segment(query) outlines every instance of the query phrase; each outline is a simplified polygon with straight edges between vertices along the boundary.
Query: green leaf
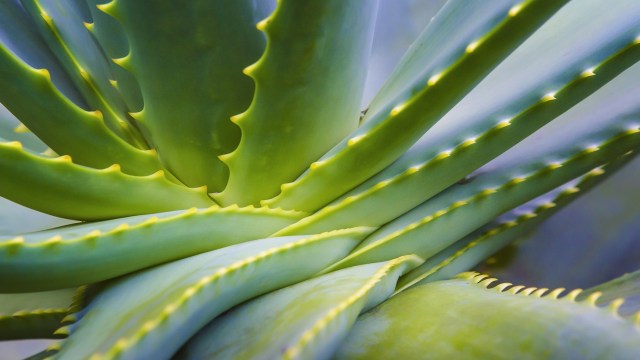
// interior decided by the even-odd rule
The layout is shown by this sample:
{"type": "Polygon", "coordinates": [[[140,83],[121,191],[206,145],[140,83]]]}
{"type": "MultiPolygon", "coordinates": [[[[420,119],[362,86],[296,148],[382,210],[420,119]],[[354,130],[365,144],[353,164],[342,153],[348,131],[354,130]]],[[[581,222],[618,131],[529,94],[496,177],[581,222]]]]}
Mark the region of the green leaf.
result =
{"type": "Polygon", "coordinates": [[[389,112],[394,107],[406,101],[426,84],[430,77],[449,67],[456,59],[465,53],[467,47],[483,34],[487,34],[504,20],[504,16],[522,0],[513,0],[485,3],[470,2],[462,0],[453,0],[446,3],[435,15],[415,41],[411,45],[387,80],[371,102],[364,117],[362,122],[375,121],[380,112],[389,112]]]}
{"type": "MultiPolygon", "coordinates": [[[[89,10],[92,17],[92,22],[84,24],[101,46],[106,56],[110,59],[116,59],[125,57],[129,51],[129,44],[124,31],[117,20],[97,8],[97,6],[109,2],[109,0],[86,0],[89,5],[89,10]]],[[[113,77],[112,82],[123,98],[130,112],[136,112],[143,109],[143,101],[142,96],[138,82],[131,73],[113,61],[109,61],[113,77]]],[[[152,143],[152,139],[147,137],[147,142],[152,143]]],[[[137,127],[137,122],[133,122],[137,127]]]]}
{"type": "MultiPolygon", "coordinates": [[[[599,2],[595,3],[579,2],[581,8],[567,13],[564,8],[516,51],[479,85],[480,90],[475,90],[439,122],[412,148],[393,164],[352,191],[339,198],[300,224],[293,226],[288,234],[322,231],[326,228],[350,227],[353,223],[377,226],[387,223],[447,188],[506,151],[516,163],[522,157],[531,157],[527,151],[508,150],[530,135],[539,142],[534,149],[553,149],[567,145],[562,131],[567,131],[573,136],[599,128],[612,122],[613,118],[629,118],[638,108],[635,93],[638,71],[635,65],[640,58],[640,43],[635,42],[635,35],[640,29],[632,15],[621,20],[609,16],[589,26],[611,28],[610,33],[594,42],[580,34],[586,20],[575,13],[598,13],[606,4],[599,2]],[[585,46],[568,61],[562,52],[574,39],[585,46]],[[540,66],[517,70],[532,57],[540,58],[540,66]],[[514,74],[528,86],[518,83],[516,89],[532,89],[525,91],[511,91],[514,74]],[[558,31],[569,34],[567,39],[557,36],[558,31]],[[494,88],[506,93],[496,97],[494,88]],[[542,53],[540,48],[552,48],[542,53]],[[591,67],[595,72],[584,72],[591,67]],[[381,208],[378,203],[389,204],[381,208]],[[494,107],[485,107],[490,102],[494,107]],[[572,122],[568,127],[565,120],[572,122]]],[[[621,3],[615,13],[623,13],[639,3],[621,3]]]]}
{"type": "Polygon", "coordinates": [[[520,238],[535,228],[541,223],[586,193],[613,174],[634,157],[625,155],[568,183],[518,207],[508,213],[501,215],[495,220],[461,239],[430,258],[420,266],[404,276],[399,282],[398,287],[400,291],[417,284],[447,279],[461,272],[470,270],[479,263],[520,238]]]}
{"type": "Polygon", "coordinates": [[[364,241],[352,254],[332,267],[334,269],[375,261],[382,261],[391,258],[412,253],[425,258],[432,256],[466,235],[489,222],[497,216],[515,207],[547,192],[587,172],[616,158],[640,145],[640,130],[635,124],[630,129],[621,131],[615,126],[593,136],[599,140],[586,149],[576,148],[573,142],[567,144],[567,149],[563,152],[557,152],[553,154],[566,160],[555,162],[540,161],[537,157],[523,162],[518,166],[497,167],[491,172],[479,175],[470,184],[454,187],[386,225],[364,241]],[[617,135],[608,137],[617,130],[617,135]]]}
{"type": "Polygon", "coordinates": [[[78,89],[88,105],[88,110],[99,110],[103,115],[105,123],[111,131],[132,145],[146,149],[148,147],[138,130],[127,116],[126,106],[117,90],[109,80],[113,78],[110,67],[109,60],[83,24],[84,17],[89,14],[83,13],[88,9],[86,3],[74,0],[22,0],[22,4],[33,20],[42,37],[61,63],[63,67],[78,89]]]}
{"type": "Polygon", "coordinates": [[[24,63],[0,43],[0,102],[16,116],[20,121],[58,154],[72,156],[78,164],[99,168],[104,168],[116,163],[121,165],[127,173],[137,175],[147,175],[159,169],[160,165],[154,151],[144,151],[136,148],[123,141],[108,129],[100,112],[88,112],[74,104],[55,88],[51,80],[50,73],[45,69],[37,70],[24,63]]]}
{"type": "MultiPolygon", "coordinates": [[[[565,286],[575,288],[588,288],[638,269],[637,255],[640,250],[640,243],[636,240],[640,227],[637,216],[640,203],[640,193],[636,193],[637,181],[640,175],[640,160],[636,155],[634,159],[611,177],[584,196],[545,222],[532,233],[483,264],[479,268],[483,272],[510,282],[526,283],[549,287],[565,286]]],[[[629,157],[633,158],[639,151],[634,151],[629,157]]]]}
{"type": "Polygon", "coordinates": [[[311,1],[281,0],[274,14],[259,23],[259,28],[267,35],[267,47],[261,59],[246,69],[245,73],[255,80],[256,91],[251,105],[247,111],[231,118],[242,130],[242,137],[237,149],[221,158],[230,169],[229,181],[223,192],[214,197],[222,204],[236,203],[242,205],[253,204],[279,194],[281,184],[292,181],[306,169],[308,165],[357,128],[377,5],[377,0],[348,1],[338,0],[319,0],[311,1]]]}
{"type": "Polygon", "coordinates": [[[398,277],[421,262],[419,258],[408,256],[383,263],[364,265],[342,270],[297,284],[263,296],[238,307],[210,323],[188,342],[178,354],[176,359],[211,358],[282,358],[286,359],[329,358],[347,334],[359,314],[381,303],[391,295],[398,277]]]}
{"type": "Polygon", "coordinates": [[[393,162],[443,116],[496,66],[563,5],[566,1],[551,1],[530,0],[525,2],[515,11],[505,11],[497,25],[491,28],[459,53],[451,57],[447,67],[429,75],[429,81],[422,83],[415,94],[389,111],[381,112],[337,145],[319,160],[311,164],[310,168],[295,181],[284,185],[281,194],[274,198],[263,202],[263,205],[276,206],[307,211],[314,211],[355,187],[393,162]]]}
{"type": "Polygon", "coordinates": [[[64,289],[55,291],[15,294],[0,294],[0,340],[11,340],[35,338],[51,338],[60,336],[54,336],[53,332],[59,327],[61,321],[67,313],[70,306],[71,306],[75,289],[64,289]]]}
{"type": "Polygon", "coordinates": [[[587,298],[593,294],[599,293],[603,294],[598,298],[597,305],[609,305],[613,302],[622,298],[624,301],[619,310],[620,314],[628,316],[640,312],[640,270],[630,273],[622,276],[586,290],[579,296],[579,299],[587,298]]]}
{"type": "Polygon", "coordinates": [[[216,156],[230,152],[237,146],[241,132],[228,118],[245,110],[249,105],[254,89],[251,79],[242,74],[241,70],[256,60],[264,48],[263,36],[255,27],[254,0],[194,0],[186,2],[130,1],[115,0],[98,7],[120,22],[128,39],[130,52],[126,57],[116,60],[120,66],[131,72],[139,83],[144,103],[144,109],[132,115],[149,134],[165,165],[176,177],[189,186],[208,186],[211,192],[222,190],[227,180],[228,170],[216,156]]]}
{"type": "Polygon", "coordinates": [[[594,297],[582,302],[574,302],[579,291],[574,291],[558,299],[564,289],[557,289],[543,296],[549,289],[524,288],[506,283],[487,288],[495,279],[475,273],[463,273],[458,279],[436,282],[416,287],[399,294],[358,319],[335,359],[412,359],[421,358],[428,354],[428,358],[439,359],[463,358],[468,359],[536,359],[546,358],[563,359],[634,359],[640,351],[640,325],[618,315],[615,307],[611,310],[599,309],[594,302],[594,297]]]}
{"type": "Polygon", "coordinates": [[[301,217],[300,213],[262,208],[219,208],[215,206],[207,209],[194,209],[75,225],[12,237],[0,237],[0,292],[36,291],[91,284],[155,265],[255,239],[264,238],[301,217]]]}
{"type": "Polygon", "coordinates": [[[51,74],[52,81],[61,92],[75,103],[84,108],[87,106],[84,100],[59,61],[51,51],[44,40],[41,36],[33,20],[27,13],[19,0],[9,0],[0,2],[0,44],[6,47],[16,54],[32,67],[38,69],[47,68],[51,74]]]}
{"type": "Polygon", "coordinates": [[[144,177],[128,175],[122,172],[119,166],[114,165],[101,170],[89,168],[72,163],[70,157],[47,158],[33,154],[23,149],[19,142],[0,143],[0,175],[4,184],[0,189],[0,196],[45,213],[61,217],[80,220],[96,220],[182,209],[193,207],[205,207],[213,205],[213,201],[208,197],[204,188],[192,189],[181,186],[167,180],[162,171],[144,177]]]}
{"type": "Polygon", "coordinates": [[[178,349],[180,345],[215,317],[235,305],[261,294],[307,279],[324,267],[342,257],[372,230],[367,228],[357,228],[310,236],[288,237],[258,240],[202,254],[141,272],[109,283],[104,290],[97,294],[82,314],[78,323],[58,330],[59,333],[71,332],[71,336],[62,345],[58,358],[87,358],[93,355],[106,359],[114,357],[168,359],[178,349]]]}

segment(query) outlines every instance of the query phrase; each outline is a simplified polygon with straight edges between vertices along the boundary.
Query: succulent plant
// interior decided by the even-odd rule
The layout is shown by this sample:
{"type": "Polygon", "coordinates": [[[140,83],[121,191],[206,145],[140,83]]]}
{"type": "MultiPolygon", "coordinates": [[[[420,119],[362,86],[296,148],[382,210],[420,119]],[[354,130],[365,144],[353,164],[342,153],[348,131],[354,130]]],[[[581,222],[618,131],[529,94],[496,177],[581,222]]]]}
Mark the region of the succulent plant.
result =
{"type": "Polygon", "coordinates": [[[640,350],[640,276],[635,273],[585,291],[515,286],[469,270],[523,235],[632,160],[640,146],[640,1],[561,0],[447,1],[414,42],[365,110],[361,109],[378,0],[279,0],[275,6],[266,0],[3,0],[0,4],[0,101],[5,108],[0,114],[0,196],[38,212],[76,221],[53,228],[13,225],[0,238],[0,339],[64,338],[33,358],[81,359],[324,358],[636,358],[640,350]]]}

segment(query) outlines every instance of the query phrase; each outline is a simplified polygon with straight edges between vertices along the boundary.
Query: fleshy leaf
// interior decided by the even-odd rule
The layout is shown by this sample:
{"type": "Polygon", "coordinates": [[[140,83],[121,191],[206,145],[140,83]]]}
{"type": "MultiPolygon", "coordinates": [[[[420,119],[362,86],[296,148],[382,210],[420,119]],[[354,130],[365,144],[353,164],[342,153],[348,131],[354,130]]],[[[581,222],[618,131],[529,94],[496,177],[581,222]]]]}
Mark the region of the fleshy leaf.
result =
{"type": "MultiPolygon", "coordinates": [[[[112,59],[117,59],[126,57],[129,52],[129,44],[124,31],[116,19],[100,10],[96,5],[103,5],[111,0],[86,0],[89,5],[89,9],[92,18],[92,22],[84,24],[100,45],[107,58],[112,59]]],[[[109,61],[113,77],[110,81],[119,92],[123,98],[130,112],[137,112],[143,110],[143,100],[139,85],[131,73],[113,61],[109,61]]],[[[147,141],[151,143],[152,139],[147,137],[147,141]]]]}
{"type": "Polygon", "coordinates": [[[375,118],[381,112],[388,112],[394,107],[408,100],[415,92],[423,87],[431,77],[445,69],[459,57],[466,52],[466,48],[501,22],[506,14],[520,2],[520,0],[511,0],[487,3],[479,3],[456,0],[446,3],[428,24],[423,31],[402,57],[393,72],[373,99],[363,118],[363,122],[380,120],[375,118]]]}
{"type": "Polygon", "coordinates": [[[428,282],[447,279],[458,273],[470,270],[479,263],[520,238],[536,227],[545,220],[574,201],[613,174],[629,161],[633,156],[626,155],[592,171],[585,175],[564,185],[501,216],[491,223],[473,232],[430,258],[423,264],[406,275],[399,281],[398,292],[411,286],[428,282]]]}
{"type": "Polygon", "coordinates": [[[93,355],[106,359],[121,357],[139,359],[169,359],[182,343],[219,314],[240,303],[258,295],[307,279],[324,267],[342,257],[372,230],[367,228],[357,228],[310,236],[288,237],[264,239],[233,246],[191,257],[116,280],[110,283],[92,299],[89,305],[79,313],[80,321],[57,331],[72,333],[63,343],[57,358],[87,358],[93,355]]]}
{"type": "Polygon", "coordinates": [[[361,317],[356,323],[335,359],[369,359],[373,358],[400,359],[422,358],[425,354],[434,359],[470,358],[483,359],[539,359],[544,358],[567,359],[634,359],[640,351],[640,326],[631,319],[624,319],[619,316],[615,307],[610,310],[597,308],[594,297],[576,303],[575,298],[579,291],[573,291],[558,299],[564,289],[557,289],[547,293],[548,289],[526,288],[505,283],[488,288],[496,279],[474,273],[464,273],[457,279],[437,282],[415,287],[399,294],[361,317]]]}
{"type": "Polygon", "coordinates": [[[535,198],[581,175],[618,157],[640,145],[640,128],[633,124],[630,129],[621,131],[616,135],[607,139],[617,128],[613,127],[594,137],[600,141],[584,149],[568,144],[569,149],[556,155],[566,160],[559,162],[548,162],[535,159],[523,162],[517,167],[498,168],[494,171],[479,175],[470,183],[462,186],[454,187],[386,225],[364,241],[353,253],[337,264],[332,269],[375,261],[381,261],[402,255],[413,254],[426,258],[432,256],[466,235],[489,222],[497,216],[519,205],[535,198]]]}
{"type": "Polygon", "coordinates": [[[373,98],[388,79],[406,52],[422,31],[434,17],[447,1],[443,0],[423,1],[419,2],[411,0],[397,0],[392,2],[388,1],[380,2],[372,48],[372,50],[363,99],[363,104],[369,104],[373,98]]]}
{"type": "Polygon", "coordinates": [[[345,1],[341,0],[302,1],[294,0],[280,0],[274,14],[259,23],[259,28],[267,35],[267,47],[263,56],[258,62],[245,69],[245,73],[255,81],[256,91],[251,105],[247,111],[231,118],[242,130],[242,137],[237,149],[222,158],[230,171],[229,181],[224,191],[214,197],[221,204],[237,203],[241,205],[255,204],[279,193],[281,184],[293,181],[305,170],[308,165],[357,128],[377,6],[378,0],[345,1]]]}
{"type": "Polygon", "coordinates": [[[111,132],[104,123],[102,113],[86,111],[74,104],[54,87],[48,69],[34,69],[19,59],[0,43],[0,101],[8,109],[30,130],[58,154],[72,156],[80,164],[97,168],[104,168],[118,162],[127,173],[135,175],[148,175],[161,168],[154,152],[137,149],[124,141],[111,132]]]}
{"type": "MultiPolygon", "coordinates": [[[[589,288],[637,269],[640,244],[637,240],[640,229],[638,214],[640,203],[640,193],[636,193],[637,181],[640,176],[640,159],[636,154],[635,159],[593,190],[546,221],[526,237],[506,249],[478,267],[481,271],[509,282],[534,284],[538,286],[550,287],[567,286],[575,288],[589,288]]],[[[639,152],[634,150],[631,157],[639,152]]]]}
{"type": "Polygon", "coordinates": [[[67,313],[72,302],[75,289],[65,289],[63,290],[17,294],[0,294],[0,340],[11,340],[35,338],[46,338],[61,337],[53,334],[55,330],[59,327],[60,323],[67,313]]]}
{"type": "Polygon", "coordinates": [[[83,23],[87,6],[84,1],[68,0],[22,0],[23,7],[31,16],[42,37],[61,63],[66,72],[79,90],[91,110],[97,110],[102,113],[104,122],[112,132],[134,146],[142,148],[149,148],[138,129],[128,116],[126,106],[119,93],[110,81],[113,77],[108,59],[83,23]]]}
{"type": "Polygon", "coordinates": [[[207,196],[205,188],[193,189],[178,185],[166,179],[162,171],[146,176],[134,176],[123,173],[117,164],[98,170],[74,164],[69,156],[63,156],[56,158],[47,158],[33,154],[25,150],[19,142],[0,143],[0,177],[4,185],[0,189],[0,196],[45,213],[61,217],[80,220],[96,220],[190,208],[211,206],[214,202],[207,196]]]}
{"type": "Polygon", "coordinates": [[[625,301],[620,307],[619,312],[623,315],[631,315],[640,312],[640,270],[631,273],[629,273],[617,278],[588,289],[583,292],[579,298],[587,298],[593,294],[602,293],[597,302],[598,305],[610,305],[622,297],[625,301]]]}
{"type": "MultiPolygon", "coordinates": [[[[572,54],[572,61],[567,61],[560,50],[567,47],[566,43],[547,39],[557,36],[558,23],[568,19],[563,30],[584,41],[579,32],[584,22],[581,17],[572,18],[564,9],[493,72],[487,79],[491,87],[480,84],[482,91],[479,96],[475,90],[468,96],[475,100],[463,108],[456,107],[453,111],[456,117],[448,114],[413,147],[391,166],[319,211],[311,217],[291,228],[289,234],[322,231],[326,228],[349,227],[353,223],[377,226],[389,222],[467,176],[505,151],[514,158],[532,156],[525,151],[509,149],[531,135],[538,144],[537,149],[566,146],[561,129],[573,135],[603,127],[612,122],[612,118],[637,117],[633,112],[638,111],[636,85],[639,66],[634,64],[640,59],[640,45],[631,34],[640,29],[633,18],[626,19],[608,36],[585,45],[584,53],[572,54]],[[479,98],[494,101],[491,88],[510,88],[511,74],[516,72],[540,91],[506,96],[496,106],[502,110],[486,109],[479,98]],[[533,68],[518,72],[514,69],[535,55],[544,65],[543,69],[533,68]],[[540,52],[541,48],[554,45],[559,49],[540,52]],[[585,72],[584,68],[591,65],[598,74],[585,72]],[[566,120],[573,122],[573,126],[555,125],[566,120]],[[373,205],[378,203],[389,204],[382,208],[373,205]],[[481,113],[473,112],[475,106],[481,113]],[[603,102],[612,106],[602,106],[603,102]]],[[[618,19],[606,17],[604,24],[617,23],[618,19]]],[[[598,6],[585,2],[593,8],[586,13],[596,13],[598,6]]],[[[631,5],[627,4],[616,10],[621,12],[631,5]]],[[[607,7],[600,1],[599,6],[607,7]]]]}
{"type": "Polygon", "coordinates": [[[36,291],[91,284],[155,265],[251,240],[263,238],[302,217],[300,213],[262,208],[239,208],[235,207],[224,208],[194,209],[76,225],[12,237],[0,237],[0,292],[36,291]]]}
{"type": "Polygon", "coordinates": [[[240,130],[228,119],[248,108],[254,89],[251,79],[242,74],[241,70],[256,60],[264,49],[263,35],[255,27],[254,0],[191,0],[187,2],[129,1],[114,0],[98,7],[119,21],[128,39],[130,52],[127,56],[116,60],[118,64],[133,74],[139,83],[145,108],[132,115],[151,136],[155,147],[167,167],[176,177],[189,186],[208,186],[210,191],[221,191],[229,176],[226,166],[216,157],[234,150],[240,138],[240,130]]]}
{"type": "Polygon", "coordinates": [[[238,307],[208,325],[186,344],[176,358],[181,359],[208,358],[229,359],[236,358],[329,359],[346,335],[360,313],[378,305],[391,295],[398,277],[421,262],[419,258],[408,256],[383,263],[364,265],[342,270],[297,284],[266,295],[238,307]]]}
{"type": "MultiPolygon", "coordinates": [[[[426,83],[421,83],[415,94],[389,111],[379,112],[375,119],[369,121],[337,145],[319,160],[311,164],[310,168],[292,183],[285,184],[280,195],[262,203],[266,205],[309,211],[314,211],[355,187],[393,162],[417,140],[533,32],[561,7],[566,1],[550,1],[529,0],[520,4],[516,11],[506,10],[495,27],[491,27],[476,40],[449,59],[444,69],[437,69],[438,73],[433,73],[426,83]]],[[[461,1],[459,6],[468,6],[467,2],[461,1]]]]}
{"type": "Polygon", "coordinates": [[[50,73],[53,82],[56,86],[64,95],[83,108],[87,108],[87,105],[77,89],[59,61],[51,51],[37,29],[33,20],[25,10],[19,0],[8,0],[0,2],[0,44],[6,47],[16,54],[33,68],[40,69],[46,68],[50,73]]]}

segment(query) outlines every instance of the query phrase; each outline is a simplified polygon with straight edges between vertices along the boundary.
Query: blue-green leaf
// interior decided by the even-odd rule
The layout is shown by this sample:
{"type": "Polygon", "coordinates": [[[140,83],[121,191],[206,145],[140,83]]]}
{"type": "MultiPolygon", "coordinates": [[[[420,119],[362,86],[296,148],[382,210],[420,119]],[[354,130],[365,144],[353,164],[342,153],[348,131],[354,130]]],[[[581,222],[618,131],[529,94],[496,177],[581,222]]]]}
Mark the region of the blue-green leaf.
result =
{"type": "Polygon", "coordinates": [[[132,115],[150,136],[165,165],[176,177],[189,186],[209,186],[210,191],[221,191],[227,181],[228,169],[217,157],[234,149],[240,138],[240,129],[228,119],[249,107],[254,88],[251,80],[241,70],[258,59],[264,47],[263,35],[255,28],[254,0],[191,0],[187,2],[167,2],[147,0],[131,1],[115,0],[98,7],[119,21],[127,37],[130,51],[126,57],[117,59],[118,64],[133,74],[140,86],[145,108],[132,115]]]}
{"type": "Polygon", "coordinates": [[[63,342],[57,358],[64,359],[87,358],[94,356],[104,359],[122,358],[135,359],[169,359],[181,344],[214,318],[231,307],[258,295],[307,279],[324,267],[342,257],[372,230],[367,228],[357,228],[310,236],[286,237],[258,240],[202,254],[141,272],[106,284],[106,288],[97,294],[79,315],[81,319],[75,324],[59,329],[57,333],[71,333],[70,337],[63,342]]]}
{"type": "Polygon", "coordinates": [[[294,222],[301,217],[300,213],[262,208],[240,208],[236,206],[225,208],[214,207],[204,209],[196,209],[124,218],[115,220],[72,225],[57,229],[7,237],[0,235],[0,292],[37,291],[90,284],[112,278],[151,266],[247,241],[266,237],[285,226],[294,222]]]}
{"type": "Polygon", "coordinates": [[[640,351],[640,325],[632,320],[620,317],[615,306],[610,310],[595,307],[595,296],[580,302],[574,301],[579,291],[573,291],[558,299],[564,289],[557,289],[548,293],[548,289],[526,288],[505,283],[488,288],[496,279],[474,273],[464,273],[457,279],[432,283],[413,288],[399,294],[366,314],[359,319],[338,353],[336,359],[415,359],[427,357],[433,359],[618,359],[635,359],[640,351]]]}
{"type": "Polygon", "coordinates": [[[398,277],[421,262],[419,258],[408,256],[383,263],[363,265],[335,272],[300,283],[263,296],[236,308],[208,325],[186,344],[176,358],[181,359],[198,359],[205,358],[232,359],[242,358],[285,359],[329,359],[346,335],[360,313],[379,304],[391,295],[398,277]]]}
{"type": "Polygon", "coordinates": [[[358,127],[360,107],[373,32],[377,0],[346,1],[342,0],[317,0],[311,1],[281,0],[274,14],[261,22],[259,27],[267,36],[267,47],[261,60],[244,70],[256,83],[256,91],[251,105],[247,111],[231,118],[242,130],[242,137],[237,149],[221,158],[230,169],[229,181],[224,191],[214,197],[222,204],[237,203],[241,205],[254,204],[277,195],[281,184],[293,181],[315,160],[358,127]]]}
{"type": "MultiPolygon", "coordinates": [[[[446,67],[428,75],[429,80],[422,82],[410,98],[389,109],[376,113],[372,119],[342,141],[317,161],[311,164],[308,170],[292,183],[284,184],[279,196],[263,202],[263,204],[307,211],[314,211],[355,187],[393,162],[417,140],[520,44],[563,5],[565,1],[550,1],[528,0],[513,8],[499,12],[493,26],[487,26],[477,39],[460,47],[459,51],[446,58],[446,67]]],[[[461,1],[458,6],[467,6],[467,2],[461,1]]],[[[459,21],[469,20],[463,17],[459,21]]]]}

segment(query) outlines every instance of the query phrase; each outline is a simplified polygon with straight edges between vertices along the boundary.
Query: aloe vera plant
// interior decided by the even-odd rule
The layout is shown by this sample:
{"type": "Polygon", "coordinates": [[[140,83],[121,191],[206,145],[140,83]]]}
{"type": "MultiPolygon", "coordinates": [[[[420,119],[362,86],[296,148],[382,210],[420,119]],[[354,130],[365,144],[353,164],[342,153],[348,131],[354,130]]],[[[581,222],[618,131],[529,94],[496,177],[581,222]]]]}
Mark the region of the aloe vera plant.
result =
{"type": "Polygon", "coordinates": [[[585,291],[539,288],[508,284],[469,270],[516,240],[633,160],[640,146],[640,3],[636,1],[561,0],[447,1],[413,43],[364,111],[361,106],[377,15],[378,0],[201,0],[179,1],[123,0],[3,0],[0,4],[0,195],[9,209],[32,208],[30,224],[5,224],[0,239],[0,340],[45,338],[60,339],[33,358],[75,359],[342,358],[600,358],[635,359],[640,352],[640,277],[635,273],[585,291]]]}

